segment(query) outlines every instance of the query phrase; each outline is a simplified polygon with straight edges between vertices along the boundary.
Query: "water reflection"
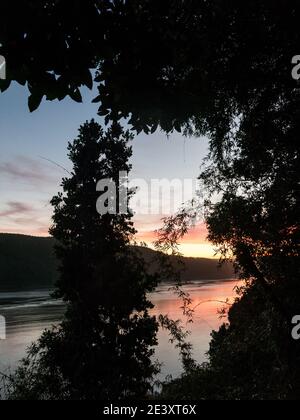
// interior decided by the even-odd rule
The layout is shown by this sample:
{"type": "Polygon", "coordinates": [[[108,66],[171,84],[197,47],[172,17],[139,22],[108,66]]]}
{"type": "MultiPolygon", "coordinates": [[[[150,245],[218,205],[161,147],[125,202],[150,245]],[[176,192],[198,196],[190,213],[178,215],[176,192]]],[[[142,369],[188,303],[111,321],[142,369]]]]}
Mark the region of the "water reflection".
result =
{"type": "MultiPolygon", "coordinates": [[[[196,361],[201,363],[207,360],[206,354],[209,349],[210,336],[212,331],[218,329],[225,320],[220,319],[219,310],[224,307],[224,303],[228,298],[232,303],[236,295],[235,287],[241,284],[236,281],[212,282],[205,284],[196,282],[183,287],[184,291],[190,294],[193,301],[192,307],[196,307],[193,318],[193,323],[187,325],[187,319],[183,317],[182,308],[182,301],[168,291],[169,287],[165,286],[157,293],[153,297],[153,302],[156,305],[155,312],[167,315],[174,320],[183,319],[183,325],[192,332],[188,340],[193,344],[193,356],[196,361]]],[[[182,372],[178,351],[174,351],[174,345],[169,342],[169,334],[165,331],[159,332],[159,347],[157,351],[157,357],[163,364],[160,377],[164,378],[168,375],[177,376],[182,372]]]]}
{"type": "MultiPolygon", "coordinates": [[[[42,331],[59,322],[64,312],[64,305],[60,302],[49,299],[49,290],[20,293],[0,293],[0,314],[6,318],[7,336],[6,340],[0,340],[0,368],[1,372],[7,372],[14,368],[19,360],[25,355],[26,348],[39,337],[42,331]]],[[[223,307],[222,303],[228,298],[232,300],[235,295],[234,289],[238,282],[234,281],[224,281],[226,282],[194,283],[184,286],[184,290],[190,294],[193,301],[193,306],[197,306],[194,315],[194,323],[187,326],[192,332],[190,339],[194,347],[194,356],[197,361],[202,362],[206,359],[205,355],[209,347],[210,335],[212,330],[217,329],[223,321],[219,319],[218,310],[223,307]]],[[[166,315],[175,320],[183,318],[181,307],[182,303],[175,294],[169,291],[170,286],[163,284],[150,298],[155,305],[153,313],[157,315],[161,314],[166,315]]],[[[163,331],[159,332],[159,345],[155,356],[163,365],[160,377],[163,378],[170,374],[176,377],[181,371],[178,352],[174,350],[174,346],[169,341],[168,332],[163,331]]]]}

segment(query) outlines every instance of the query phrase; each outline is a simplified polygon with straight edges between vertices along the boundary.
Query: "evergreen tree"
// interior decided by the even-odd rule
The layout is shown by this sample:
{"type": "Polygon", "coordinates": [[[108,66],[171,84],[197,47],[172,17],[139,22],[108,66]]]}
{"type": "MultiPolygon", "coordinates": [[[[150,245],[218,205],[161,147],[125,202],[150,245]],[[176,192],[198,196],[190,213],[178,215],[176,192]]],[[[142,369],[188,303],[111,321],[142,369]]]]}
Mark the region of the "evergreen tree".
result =
{"type": "Polygon", "coordinates": [[[131,149],[128,144],[132,137],[130,133],[122,129],[119,124],[113,124],[105,134],[97,122],[91,121],[80,128],[79,135],[73,144],[69,144],[69,156],[73,164],[72,175],[62,181],[63,191],[51,200],[54,207],[53,225],[50,231],[56,240],[56,252],[60,262],[60,278],[57,284],[56,296],[63,298],[67,305],[65,319],[58,328],[44,333],[38,344],[32,347],[27,360],[17,373],[13,395],[28,398],[102,399],[131,397],[136,398],[145,396],[149,390],[151,380],[158,368],[152,363],[153,347],[157,344],[156,335],[158,327],[155,317],[150,316],[149,311],[152,307],[146,296],[156,285],[155,277],[147,274],[145,264],[135,249],[129,246],[135,232],[132,221],[132,214],[97,214],[96,203],[99,194],[96,190],[97,182],[103,179],[112,179],[117,185],[120,171],[130,171],[128,160],[131,156],[131,149]]]}

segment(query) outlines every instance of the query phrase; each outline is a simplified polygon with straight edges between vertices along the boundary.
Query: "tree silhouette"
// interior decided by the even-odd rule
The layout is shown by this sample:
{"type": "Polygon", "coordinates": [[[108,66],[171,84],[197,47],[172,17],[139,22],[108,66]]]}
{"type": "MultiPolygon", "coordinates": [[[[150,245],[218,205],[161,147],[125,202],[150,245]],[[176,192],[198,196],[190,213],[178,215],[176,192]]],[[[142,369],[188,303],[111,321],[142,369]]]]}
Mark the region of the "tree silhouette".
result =
{"type": "MultiPolygon", "coordinates": [[[[195,378],[188,377],[184,384],[194,397],[212,394],[217,398],[299,398],[300,358],[299,344],[290,340],[288,321],[299,311],[299,143],[298,139],[300,98],[298,84],[292,77],[292,57],[299,53],[300,35],[296,30],[300,16],[299,3],[295,1],[223,0],[167,0],[160,2],[145,0],[75,2],[71,10],[63,0],[54,2],[20,2],[19,9],[24,18],[21,25],[16,21],[14,4],[6,2],[1,12],[4,24],[0,29],[0,54],[7,58],[8,80],[0,82],[2,89],[7,88],[11,80],[28,83],[31,94],[30,108],[35,110],[44,95],[50,100],[71,95],[76,101],[81,99],[79,89],[82,84],[93,86],[89,69],[98,68],[96,79],[99,89],[99,113],[108,122],[128,118],[136,131],[154,132],[159,126],[167,132],[182,131],[188,134],[209,135],[211,165],[201,175],[208,191],[207,214],[209,237],[223,252],[234,255],[242,277],[249,282],[240,300],[229,313],[229,323],[213,336],[210,367],[195,373],[195,378]],[[218,203],[210,199],[218,193],[218,203]],[[252,319],[248,329],[243,323],[252,319]]],[[[176,384],[182,395],[187,395],[186,389],[176,384]]],[[[67,287],[64,293],[73,292],[67,287]]]]}
{"type": "Polygon", "coordinates": [[[63,298],[67,305],[67,312],[61,325],[50,331],[46,331],[37,344],[32,347],[28,357],[19,370],[14,380],[14,397],[41,399],[106,399],[135,398],[145,396],[151,387],[150,381],[157,370],[151,359],[156,341],[157,323],[155,317],[148,315],[152,305],[145,296],[157,285],[155,277],[147,274],[144,261],[129,244],[135,231],[131,222],[132,214],[98,214],[96,210],[97,193],[96,184],[100,180],[109,178],[119,184],[119,171],[129,171],[131,151],[128,143],[133,136],[114,123],[105,134],[97,122],[91,121],[80,128],[78,137],[69,147],[69,156],[73,164],[72,175],[62,181],[63,191],[51,200],[54,207],[53,225],[50,231],[56,240],[56,252],[60,262],[60,277],[56,290],[56,296],[63,298]]]}
{"type": "Polygon", "coordinates": [[[76,101],[81,101],[80,86],[93,86],[92,69],[100,69],[96,82],[99,87],[100,114],[111,119],[129,117],[136,130],[154,131],[159,125],[168,132],[193,127],[193,123],[203,132],[218,133],[222,139],[231,124],[231,117],[243,111],[244,106],[254,102],[257,97],[268,91],[278,97],[284,89],[292,89],[296,86],[291,76],[291,58],[299,52],[300,37],[296,30],[300,14],[298,2],[246,0],[242,3],[237,0],[166,0],[162,2],[147,0],[74,0],[71,6],[63,0],[37,2],[20,0],[18,4],[18,11],[23,18],[21,22],[15,20],[15,4],[4,0],[1,11],[2,23],[0,30],[0,52],[7,60],[8,80],[0,82],[3,90],[14,80],[22,84],[27,83],[31,94],[29,102],[31,111],[40,105],[43,95],[49,100],[62,99],[68,95],[76,101]]]}

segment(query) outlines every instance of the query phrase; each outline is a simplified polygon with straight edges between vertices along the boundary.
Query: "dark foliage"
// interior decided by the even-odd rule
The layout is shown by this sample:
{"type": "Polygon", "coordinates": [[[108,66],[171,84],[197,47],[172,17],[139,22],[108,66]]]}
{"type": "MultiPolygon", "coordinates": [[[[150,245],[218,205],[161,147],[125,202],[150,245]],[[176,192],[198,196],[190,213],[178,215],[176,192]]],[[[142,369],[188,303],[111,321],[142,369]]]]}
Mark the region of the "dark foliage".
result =
{"type": "Polygon", "coordinates": [[[241,299],[230,311],[229,324],[213,335],[209,364],[169,386],[169,391],[180,389],[180,395],[207,398],[299,399],[299,344],[290,339],[291,317],[299,312],[299,168],[300,96],[297,83],[291,78],[292,56],[299,54],[300,34],[297,30],[300,14],[298,1],[178,0],[155,1],[130,0],[87,2],[85,18],[77,22],[82,2],[74,2],[73,15],[62,20],[56,16],[67,17],[62,1],[40,3],[24,9],[23,27],[16,24],[11,6],[3,7],[3,20],[8,23],[0,31],[1,52],[11,64],[11,79],[29,83],[31,92],[30,107],[34,110],[44,93],[49,99],[60,98],[69,93],[79,100],[77,89],[88,74],[79,77],[74,64],[76,53],[84,51],[79,69],[86,71],[98,65],[99,114],[113,120],[130,117],[130,122],[137,131],[154,132],[160,125],[167,133],[175,130],[209,135],[211,142],[211,165],[201,175],[208,191],[207,218],[210,239],[227,255],[234,257],[244,279],[250,282],[241,299]],[[211,199],[217,193],[220,198],[217,204],[211,199]]]}
{"type": "Polygon", "coordinates": [[[134,128],[138,130],[153,131],[160,125],[166,131],[179,130],[190,127],[191,120],[200,132],[210,132],[223,142],[229,131],[233,117],[248,111],[249,105],[259,106],[261,110],[268,111],[257,103],[263,98],[275,106],[273,99],[292,93],[296,83],[291,78],[291,58],[298,53],[300,41],[297,29],[299,18],[299,3],[294,1],[224,0],[166,0],[162,2],[147,0],[77,0],[72,2],[72,7],[64,0],[32,2],[23,0],[18,2],[18,14],[23,20],[16,19],[16,11],[13,3],[6,1],[1,5],[0,53],[6,57],[8,65],[8,81],[1,81],[2,89],[8,88],[11,79],[23,84],[27,82],[31,93],[29,104],[31,111],[38,106],[44,95],[50,100],[64,98],[67,94],[77,101],[81,100],[79,89],[82,85],[92,87],[93,81],[90,70],[99,67],[99,74],[96,80],[99,86],[100,115],[115,119],[130,116],[134,128]]]}
{"type": "Polygon", "coordinates": [[[151,387],[151,380],[157,369],[151,359],[156,342],[157,320],[148,314],[152,306],[145,295],[156,286],[156,278],[148,274],[143,260],[134,249],[129,246],[134,230],[131,220],[132,215],[111,214],[99,215],[96,210],[96,182],[102,179],[112,179],[119,183],[119,170],[130,171],[128,160],[131,155],[131,149],[127,144],[132,136],[118,125],[113,125],[105,134],[98,124],[93,121],[82,126],[77,139],[69,147],[69,156],[73,164],[73,171],[71,177],[62,181],[63,192],[53,198],[54,213],[51,233],[56,241],[56,252],[60,262],[60,273],[55,295],[64,299],[68,307],[65,318],[61,325],[50,331],[46,331],[36,345],[34,345],[12,381],[13,388],[10,398],[39,399],[119,399],[127,397],[135,398],[145,396],[151,387]]]}

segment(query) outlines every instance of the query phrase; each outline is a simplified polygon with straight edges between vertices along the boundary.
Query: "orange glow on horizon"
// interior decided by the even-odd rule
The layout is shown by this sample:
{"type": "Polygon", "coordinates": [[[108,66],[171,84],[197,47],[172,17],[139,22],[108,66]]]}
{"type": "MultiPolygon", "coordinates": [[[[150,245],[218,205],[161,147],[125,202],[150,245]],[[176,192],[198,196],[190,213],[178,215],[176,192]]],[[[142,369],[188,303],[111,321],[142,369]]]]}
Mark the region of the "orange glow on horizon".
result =
{"type": "MultiPolygon", "coordinates": [[[[206,227],[204,223],[201,223],[191,230],[182,240],[180,245],[179,250],[185,257],[202,258],[218,259],[219,258],[216,254],[214,246],[206,240],[208,232],[206,227]]],[[[151,230],[145,230],[141,229],[136,236],[136,240],[139,242],[144,242],[151,248],[153,248],[153,244],[157,238],[155,231],[155,229],[151,230]]]]}
{"type": "Polygon", "coordinates": [[[21,235],[37,237],[50,237],[49,230],[48,228],[36,228],[38,229],[28,231],[27,229],[18,229],[18,231],[11,229],[0,228],[0,233],[4,234],[21,235]]]}
{"type": "MultiPolygon", "coordinates": [[[[214,247],[206,240],[207,234],[207,230],[205,224],[203,223],[197,226],[186,235],[181,242],[179,250],[185,257],[202,258],[217,259],[214,247]]],[[[140,229],[135,238],[137,242],[143,242],[153,249],[153,244],[156,239],[155,229],[159,228],[156,223],[151,226],[145,225],[138,223],[140,225],[140,229]]],[[[40,226],[42,227],[31,229],[18,229],[18,230],[6,228],[1,228],[1,233],[14,234],[26,235],[40,237],[49,237],[49,227],[45,226],[40,226]]]]}

